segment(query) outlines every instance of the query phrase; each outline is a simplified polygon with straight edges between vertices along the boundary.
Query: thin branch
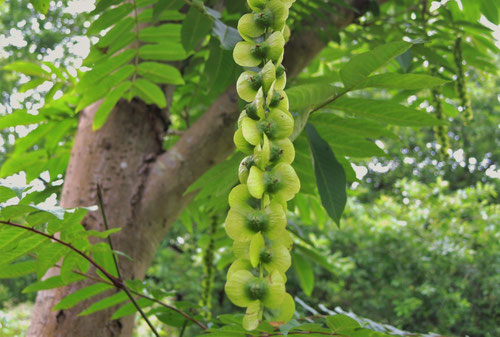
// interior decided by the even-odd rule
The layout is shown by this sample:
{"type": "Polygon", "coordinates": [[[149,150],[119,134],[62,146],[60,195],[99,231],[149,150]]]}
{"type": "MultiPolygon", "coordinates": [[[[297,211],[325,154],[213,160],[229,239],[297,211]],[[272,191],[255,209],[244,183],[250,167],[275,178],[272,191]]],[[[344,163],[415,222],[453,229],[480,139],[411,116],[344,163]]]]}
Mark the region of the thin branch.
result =
{"type": "Polygon", "coordinates": [[[188,322],[189,321],[185,320],[180,332],[179,337],[183,337],[185,332],[186,327],[188,322]]]}
{"type": "Polygon", "coordinates": [[[197,320],[196,319],[185,312],[175,307],[176,306],[169,305],[161,301],[156,299],[132,290],[132,293],[138,296],[152,301],[162,306],[171,310],[175,311],[187,319],[191,321],[197,325],[204,330],[208,329],[208,327],[201,322],[197,320]]]}
{"type": "MultiPolygon", "coordinates": [[[[109,230],[109,226],[108,224],[104,206],[101,188],[99,184],[97,184],[97,194],[99,206],[103,219],[103,220],[106,230],[109,230]]],[[[113,247],[111,236],[110,235],[107,237],[109,245],[112,251],[112,255],[119,279],[123,280],[120,271],[117,258],[113,247]]]]}
{"type": "Polygon", "coordinates": [[[304,317],[298,318],[296,318],[297,321],[310,320],[318,319],[322,319],[328,317],[328,315],[313,315],[304,317]]]}
{"type": "Polygon", "coordinates": [[[125,286],[123,289],[133,304],[139,312],[150,328],[155,335],[155,336],[159,337],[159,335],[158,333],[146,315],[142,309],[135,300],[133,296],[130,292],[128,288],[125,286]]]}
{"type": "Polygon", "coordinates": [[[185,132],[186,131],[180,130],[176,130],[170,129],[167,131],[167,135],[172,136],[182,136],[185,132]]]}
{"type": "Polygon", "coordinates": [[[14,227],[20,228],[37,234],[45,237],[55,241],[60,244],[72,250],[81,256],[88,261],[95,267],[100,271],[112,282],[114,286],[120,289],[123,289],[124,285],[122,280],[112,275],[102,267],[98,264],[89,256],[88,256],[70,243],[65,242],[59,239],[52,235],[45,233],[33,228],[26,226],[14,223],[7,221],[0,220],[0,223],[14,227]]]}
{"type": "MultiPolygon", "coordinates": [[[[73,270],[72,272],[79,275],[83,276],[97,283],[103,283],[112,286],[114,286],[114,284],[108,281],[101,278],[97,277],[87,274],[81,272],[77,270],[73,270]]],[[[59,267],[59,268],[61,267],[57,265],[54,267],[59,267]]]]}
{"type": "MultiPolygon", "coordinates": [[[[208,327],[185,312],[179,309],[174,306],[169,305],[157,299],[148,296],[136,291],[129,289],[131,293],[137,296],[154,302],[170,310],[175,311],[204,330],[206,330],[208,327]]],[[[113,284],[103,279],[100,279],[84,273],[74,270],[73,273],[86,277],[96,282],[100,283],[104,283],[113,286],[113,284]]],[[[61,266],[56,265],[57,268],[61,266]]]]}
{"type": "MultiPolygon", "coordinates": [[[[335,336],[349,337],[347,336],[349,335],[345,335],[332,332],[327,332],[307,331],[291,331],[293,332],[288,332],[287,335],[310,335],[308,334],[316,335],[335,336]]],[[[273,333],[265,334],[258,336],[262,337],[283,336],[285,334],[282,332],[277,332],[273,333]]]]}
{"type": "MultiPolygon", "coordinates": [[[[135,300],[133,296],[130,292],[128,288],[124,285],[123,289],[135,307],[139,312],[143,319],[145,320],[149,327],[155,335],[155,336],[159,337],[159,335],[155,328],[150,321],[142,309],[135,300]]],[[[107,220],[103,201],[102,192],[99,184],[97,184],[97,193],[98,201],[101,212],[106,230],[109,230],[109,226],[107,220]]],[[[112,255],[114,263],[119,279],[122,280],[122,275],[121,277],[118,261],[115,254],[110,234],[107,238],[110,247],[112,251],[112,255]]]]}
{"type": "Polygon", "coordinates": [[[345,90],[341,93],[337,95],[323,103],[318,106],[311,111],[310,110],[309,115],[319,110],[332,103],[336,100],[343,96],[353,89],[352,87],[345,90]]]}
{"type": "MultiPolygon", "coordinates": [[[[186,128],[189,129],[190,127],[190,119],[189,114],[187,110],[188,109],[184,109],[183,114],[182,112],[182,117],[186,125],[186,128]]],[[[191,105],[191,102],[194,100],[192,99],[191,98],[189,105],[191,105]]],[[[194,96],[195,95],[191,96],[194,97],[194,96]]]]}

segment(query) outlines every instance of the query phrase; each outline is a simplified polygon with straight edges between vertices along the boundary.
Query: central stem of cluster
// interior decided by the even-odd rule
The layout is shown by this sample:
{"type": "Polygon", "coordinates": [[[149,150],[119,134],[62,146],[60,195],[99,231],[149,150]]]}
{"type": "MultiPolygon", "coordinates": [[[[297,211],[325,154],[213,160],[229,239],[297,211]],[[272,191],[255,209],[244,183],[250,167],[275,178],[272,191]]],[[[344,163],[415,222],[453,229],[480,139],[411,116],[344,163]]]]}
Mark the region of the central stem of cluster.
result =
{"type": "Polygon", "coordinates": [[[256,329],[263,319],[279,324],[287,323],[293,315],[295,308],[293,299],[285,290],[286,272],[291,264],[290,250],[292,246],[292,238],[286,227],[287,202],[300,190],[300,181],[291,165],[295,156],[293,144],[289,139],[294,127],[294,121],[289,109],[289,101],[284,89],[286,85],[286,74],[282,63],[285,43],[289,35],[289,29],[286,25],[290,7],[295,0],[246,0],[253,12],[243,15],[238,23],[238,30],[244,40],[236,45],[233,54],[235,62],[246,69],[237,80],[237,89],[239,97],[248,103],[241,113],[234,139],[237,149],[247,155],[238,167],[240,184],[233,188],[229,196],[230,209],[225,222],[226,233],[234,240],[233,247],[236,259],[229,269],[225,289],[229,298],[235,305],[247,308],[243,321],[244,329],[251,330],[256,329]]]}

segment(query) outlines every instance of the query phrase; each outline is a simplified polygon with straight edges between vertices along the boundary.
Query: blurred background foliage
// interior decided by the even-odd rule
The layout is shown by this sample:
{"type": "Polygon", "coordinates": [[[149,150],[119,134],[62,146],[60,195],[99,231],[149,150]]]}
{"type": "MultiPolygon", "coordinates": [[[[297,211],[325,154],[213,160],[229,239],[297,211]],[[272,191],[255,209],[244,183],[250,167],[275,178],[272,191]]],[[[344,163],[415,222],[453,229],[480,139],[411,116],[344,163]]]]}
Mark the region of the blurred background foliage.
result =
{"type": "MultiPolygon", "coordinates": [[[[360,179],[350,183],[348,204],[340,229],[328,218],[316,195],[299,195],[293,205],[294,214],[290,226],[296,232],[297,254],[294,270],[288,273],[288,290],[312,306],[341,307],[363,316],[407,330],[457,336],[500,336],[500,209],[499,205],[500,117],[497,68],[499,63],[498,48],[478,36],[487,28],[479,24],[470,28],[464,49],[466,83],[473,119],[465,118],[453,81],[443,89],[443,112],[450,124],[446,132],[450,147],[444,152],[432,128],[392,128],[398,139],[385,138],[377,142],[387,156],[367,159],[351,158],[360,179]],[[318,263],[312,254],[318,254],[324,258],[318,263]]],[[[175,292],[175,300],[200,304],[206,308],[206,315],[216,316],[233,310],[223,291],[226,269],[232,258],[223,226],[225,209],[214,211],[194,202],[176,223],[163,243],[146,278],[151,286],[175,292]]],[[[436,19],[403,1],[390,1],[380,7],[375,4],[353,25],[341,32],[328,32],[329,45],[303,73],[296,83],[323,76],[335,76],[333,70],[352,55],[384,42],[389,35],[403,32],[419,39],[434,27],[439,27],[436,38],[432,39],[443,78],[454,80],[452,54],[455,22],[445,20],[447,13],[436,19]],[[381,13],[392,13],[387,21],[381,13]]],[[[64,12],[67,1],[55,3],[46,17],[34,11],[27,1],[23,0],[0,6],[0,35],[4,40],[21,32],[27,44],[2,46],[0,64],[5,65],[17,59],[31,60],[58,48],[63,52],[50,61],[68,66],[78,57],[69,48],[83,32],[85,17],[64,12]]],[[[22,289],[33,280],[28,277],[0,282],[0,336],[20,336],[26,328],[34,293],[22,294],[22,289]]],[[[179,128],[185,127],[184,110],[197,97],[189,112],[198,116],[217,92],[199,90],[206,84],[200,75],[204,50],[194,56],[186,72],[193,75],[173,97],[178,103],[173,112],[173,124],[179,128]]],[[[417,97],[413,91],[367,90],[359,92],[360,96],[372,98],[383,97],[433,110],[430,103],[430,92],[417,97]]],[[[428,73],[431,54],[423,48],[412,48],[413,53],[400,58],[394,68],[401,72],[428,73]]],[[[11,93],[17,93],[24,80],[0,68],[0,90],[4,104],[2,114],[12,111],[11,93]]],[[[18,134],[13,128],[1,131],[0,165],[5,160],[18,134]]],[[[228,24],[240,9],[242,1],[233,1],[224,15],[228,24]]],[[[481,12],[464,11],[464,20],[477,21],[481,12]]],[[[310,309],[299,304],[297,310],[306,315],[310,309]]],[[[165,142],[167,146],[175,140],[175,136],[165,142]]],[[[301,8],[295,15],[306,15],[301,8]]],[[[462,1],[468,7],[473,1],[462,1]]]]}

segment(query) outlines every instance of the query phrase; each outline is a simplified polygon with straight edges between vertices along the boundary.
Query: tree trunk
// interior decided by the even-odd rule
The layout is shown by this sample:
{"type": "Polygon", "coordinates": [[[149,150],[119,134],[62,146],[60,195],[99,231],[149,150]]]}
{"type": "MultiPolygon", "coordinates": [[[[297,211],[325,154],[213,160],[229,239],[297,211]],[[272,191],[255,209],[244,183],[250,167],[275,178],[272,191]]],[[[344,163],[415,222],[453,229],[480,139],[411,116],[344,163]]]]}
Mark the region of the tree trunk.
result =
{"type": "MultiPolygon", "coordinates": [[[[63,207],[91,206],[97,204],[97,183],[102,187],[105,210],[111,227],[122,227],[122,232],[113,236],[115,249],[125,252],[135,260],[133,264],[127,259],[119,259],[120,269],[124,279],[142,278],[153,257],[156,247],[150,243],[150,238],[144,235],[140,224],[135,222],[135,211],[140,200],[151,162],[161,153],[161,140],[162,132],[161,123],[151,111],[156,109],[134,100],[130,103],[123,101],[117,105],[103,128],[96,132],[92,132],[92,120],[98,104],[92,106],[85,110],[80,119],[77,133],[64,185],[61,203],[63,207]]],[[[88,303],[84,303],[70,310],[51,311],[52,307],[66,295],[90,282],[79,282],[64,288],[39,292],[28,336],[131,336],[133,324],[132,317],[111,322],[110,317],[112,313],[109,309],[101,313],[83,317],[75,317],[88,303]]],[[[88,229],[104,230],[100,212],[90,212],[83,220],[83,225],[88,229]]],[[[56,274],[53,269],[50,274],[56,274]]]]}
{"type": "MultiPolygon", "coordinates": [[[[92,120],[98,104],[89,107],[81,115],[73,149],[65,180],[61,203],[63,207],[91,206],[97,204],[96,189],[98,183],[102,187],[105,211],[111,227],[122,227],[121,231],[113,235],[114,248],[127,254],[133,258],[133,263],[126,259],[119,259],[120,269],[124,279],[142,279],[153,258],[159,244],[173,222],[194,195],[183,196],[186,188],[209,169],[227,158],[234,149],[232,141],[234,126],[239,115],[236,90],[233,85],[214,102],[211,106],[168,152],[162,153],[161,142],[164,132],[158,109],[136,100],[131,102],[121,101],[113,111],[104,126],[96,132],[92,132],[92,120]]],[[[72,309],[56,311],[51,310],[64,296],[90,283],[83,281],[62,288],[39,292],[27,337],[109,337],[114,336],[131,337],[133,329],[133,316],[114,321],[110,320],[113,309],[78,318],[77,314],[95,300],[84,302],[72,309]]],[[[285,64],[290,77],[296,76],[317,54],[324,46],[315,33],[304,30],[301,34],[295,34],[287,45],[285,64]]],[[[82,222],[87,229],[103,230],[102,219],[98,212],[90,212],[82,222]]],[[[351,13],[342,16],[343,20],[338,26],[344,26],[354,18],[351,13]]],[[[57,274],[58,270],[50,270],[46,277],[57,274]]]]}

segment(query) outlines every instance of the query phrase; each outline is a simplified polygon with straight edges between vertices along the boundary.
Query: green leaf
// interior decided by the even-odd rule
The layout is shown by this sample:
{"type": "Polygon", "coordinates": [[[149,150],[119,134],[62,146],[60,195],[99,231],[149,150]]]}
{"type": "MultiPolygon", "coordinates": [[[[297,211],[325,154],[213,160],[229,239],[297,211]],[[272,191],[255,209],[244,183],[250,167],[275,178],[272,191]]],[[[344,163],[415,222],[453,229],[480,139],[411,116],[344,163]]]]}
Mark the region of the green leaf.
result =
{"type": "Polygon", "coordinates": [[[76,282],[86,279],[86,277],[81,275],[73,274],[71,278],[67,280],[63,280],[60,276],[54,276],[42,281],[39,281],[30,285],[24,289],[23,289],[22,293],[36,292],[41,290],[45,290],[57,288],[76,282]]]}
{"type": "MultiPolygon", "coordinates": [[[[102,59],[106,58],[106,56],[110,56],[123,49],[127,49],[130,45],[136,38],[134,30],[127,32],[123,34],[110,45],[106,51],[106,55],[102,54],[102,59]]],[[[99,65],[102,60],[98,58],[94,60],[93,59],[93,63],[88,63],[90,64],[94,64],[99,65]]],[[[84,64],[86,62],[88,58],[84,60],[84,64]]],[[[93,49],[96,50],[94,49],[96,48],[91,48],[91,52],[93,49]]],[[[96,54],[97,57],[100,54],[96,54]]],[[[136,51],[135,47],[133,50],[136,51]]],[[[92,59],[88,60],[92,61],[92,59]]]]}
{"type": "Polygon", "coordinates": [[[114,42],[128,32],[134,27],[135,23],[134,19],[131,17],[127,17],[119,22],[102,37],[98,40],[100,41],[96,45],[100,48],[108,47],[114,42]]]}
{"type": "Polygon", "coordinates": [[[37,177],[42,172],[47,169],[45,166],[47,158],[47,154],[45,149],[42,149],[17,155],[13,155],[4,162],[0,168],[0,177],[5,177],[18,172],[22,169],[26,172],[28,182],[37,177]]]}
{"type": "Polygon", "coordinates": [[[8,265],[0,269],[0,279],[16,278],[30,274],[36,271],[36,261],[25,261],[17,263],[8,265]]]}
{"type": "Polygon", "coordinates": [[[299,279],[300,285],[304,292],[307,296],[311,296],[314,286],[314,273],[310,262],[304,257],[300,253],[292,252],[293,262],[293,266],[296,272],[299,279]]]}
{"type": "Polygon", "coordinates": [[[134,88],[137,92],[140,98],[144,100],[147,103],[152,102],[156,104],[160,108],[165,108],[167,104],[165,95],[161,88],[155,84],[145,79],[137,79],[133,84],[134,88]]]}
{"type": "Polygon", "coordinates": [[[153,8],[152,13],[153,20],[158,20],[161,13],[167,10],[177,10],[181,8],[185,3],[184,0],[170,0],[168,1],[159,1],[155,4],[153,8]]]}
{"type": "Polygon", "coordinates": [[[40,143],[40,141],[46,137],[57,125],[57,123],[45,123],[47,124],[42,124],[32,131],[25,136],[17,140],[15,145],[14,154],[19,154],[24,153],[35,145],[40,143]]]}
{"type": "MultiPolygon", "coordinates": [[[[75,274],[74,271],[78,271],[84,273],[88,271],[90,264],[90,262],[74,251],[70,251],[65,257],[62,264],[60,271],[61,278],[64,282],[68,282],[72,279],[75,274]]],[[[80,249],[84,248],[78,243],[74,245],[80,249]]],[[[85,239],[84,241],[79,241],[86,243],[85,239]]]]}
{"type": "Polygon", "coordinates": [[[360,89],[372,87],[377,88],[389,88],[403,90],[415,90],[429,88],[442,85],[450,81],[448,81],[438,77],[428,76],[430,75],[412,74],[385,73],[387,74],[374,75],[369,77],[354,89],[360,89]]]}
{"type": "MultiPolygon", "coordinates": [[[[97,264],[98,264],[111,274],[116,277],[118,276],[116,266],[114,262],[113,253],[108,245],[102,242],[94,245],[91,247],[93,257],[97,264]]],[[[98,270],[98,274],[103,278],[108,281],[107,277],[106,277],[98,270]]]]}
{"type": "Polygon", "coordinates": [[[4,186],[0,186],[0,203],[4,202],[8,200],[17,196],[15,192],[9,188],[8,188],[4,186]]]}
{"type": "Polygon", "coordinates": [[[79,314],[78,316],[83,316],[87,315],[103,310],[121,303],[129,299],[126,293],[122,291],[119,292],[111,296],[105,298],[93,304],[88,308],[79,314]]]}
{"type": "Polygon", "coordinates": [[[13,205],[5,207],[0,210],[0,217],[5,220],[12,220],[17,218],[22,217],[30,213],[32,213],[38,211],[38,209],[32,206],[20,204],[16,204],[18,205],[13,205]]]}
{"type": "Polygon", "coordinates": [[[241,68],[233,62],[232,52],[221,49],[216,40],[212,39],[209,46],[210,54],[205,66],[205,73],[207,77],[207,85],[209,89],[209,92],[216,93],[220,93],[230,85],[234,83],[236,70],[241,68]]]}
{"type": "Polygon", "coordinates": [[[186,320],[186,318],[179,313],[173,310],[162,307],[158,309],[162,312],[156,316],[163,323],[169,326],[178,327],[180,327],[179,328],[183,326],[186,320]]]}
{"type": "Polygon", "coordinates": [[[77,86],[77,91],[80,93],[86,92],[88,90],[95,90],[100,81],[104,80],[105,81],[109,74],[110,74],[115,70],[130,62],[134,57],[137,51],[128,49],[122,52],[117,55],[110,58],[103,62],[101,62],[97,65],[91,70],[83,74],[81,79],[77,86]]]}
{"type": "MultiPolygon", "coordinates": [[[[59,122],[54,122],[54,127],[50,133],[50,137],[45,137],[45,148],[52,153],[54,153],[60,142],[64,140],[64,137],[68,136],[72,136],[75,129],[77,125],[77,120],[72,118],[67,118],[69,119],[64,119],[59,122]]],[[[50,171],[49,171],[52,176],[54,174],[50,171]]]]}
{"type": "MultiPolygon", "coordinates": [[[[398,136],[386,128],[380,123],[365,119],[357,118],[344,118],[340,117],[335,114],[326,112],[316,112],[309,118],[309,122],[313,124],[320,134],[329,132],[333,134],[342,134],[346,136],[356,136],[374,138],[388,137],[389,138],[398,139],[398,136]]],[[[328,136],[323,138],[328,140],[328,136]]]]}
{"type": "Polygon", "coordinates": [[[319,83],[311,83],[295,86],[286,90],[287,95],[290,103],[290,110],[294,116],[295,121],[294,130],[290,138],[293,140],[297,138],[305,126],[311,110],[327,101],[340,93],[342,89],[338,87],[320,81],[319,83]]]}
{"type": "Polygon", "coordinates": [[[490,22],[496,25],[500,24],[499,23],[499,10],[495,1],[489,0],[480,0],[481,12],[490,22]]]}
{"type": "Polygon", "coordinates": [[[408,72],[412,64],[413,58],[412,53],[410,48],[403,53],[395,58],[398,63],[401,67],[402,69],[405,73],[408,72]]]}
{"type": "Polygon", "coordinates": [[[310,248],[306,246],[299,243],[294,243],[294,248],[295,248],[306,256],[311,260],[318,264],[328,271],[334,275],[338,275],[338,268],[335,264],[328,262],[328,258],[314,248],[310,248]]]}
{"type": "Polygon", "coordinates": [[[139,33],[139,39],[144,42],[156,43],[160,43],[166,40],[180,41],[181,35],[181,30],[182,26],[179,24],[174,24],[170,23],[168,24],[164,24],[159,26],[155,26],[149,27],[142,29],[139,33]]]}
{"type": "Polygon", "coordinates": [[[57,78],[64,82],[68,79],[64,76],[63,71],[67,74],[70,80],[72,79],[72,75],[71,77],[65,68],[59,68],[55,66],[52,62],[44,61],[41,63],[46,66],[51,70],[51,74],[57,75],[56,76],[57,78]]]}
{"type": "MultiPolygon", "coordinates": [[[[443,67],[449,71],[455,73],[455,65],[450,64],[448,60],[438,53],[437,53],[435,48],[427,47],[423,45],[416,45],[411,48],[413,54],[424,56],[428,60],[431,65],[439,66],[443,67]]],[[[458,24],[458,22],[455,23],[458,24]]]]}
{"type": "Polygon", "coordinates": [[[332,149],[337,155],[362,158],[363,157],[382,156],[386,156],[386,153],[371,141],[366,139],[367,137],[374,138],[380,137],[385,132],[396,137],[395,135],[388,131],[380,124],[364,119],[344,118],[340,118],[331,113],[321,113],[312,116],[309,121],[313,124],[322,138],[326,140],[332,149]]]}
{"type": "Polygon", "coordinates": [[[94,35],[114,24],[118,22],[126,16],[131,13],[134,7],[132,3],[125,3],[121,5],[113,8],[108,9],[94,21],[92,22],[87,31],[87,35],[94,35]]]}
{"type": "Polygon", "coordinates": [[[342,314],[336,314],[338,315],[333,315],[326,317],[326,323],[329,328],[334,332],[350,329],[360,328],[360,324],[357,321],[350,317],[346,315],[342,314]]]}
{"type": "Polygon", "coordinates": [[[26,222],[32,227],[39,226],[37,225],[47,224],[49,228],[55,228],[60,227],[62,223],[62,219],[59,214],[54,213],[40,209],[38,212],[34,212],[25,217],[26,222]]]}
{"type": "Polygon", "coordinates": [[[154,62],[143,62],[138,65],[137,70],[138,74],[153,82],[158,83],[181,85],[185,83],[179,70],[170,65],[154,62]]]}
{"type": "Polygon", "coordinates": [[[9,70],[19,72],[29,76],[36,76],[43,77],[49,79],[50,79],[50,73],[46,71],[39,65],[35,63],[23,61],[18,61],[8,64],[3,67],[4,70],[9,70]]]}
{"type": "Polygon", "coordinates": [[[118,232],[121,231],[122,228],[114,228],[104,231],[100,232],[102,231],[90,230],[86,231],[87,236],[92,236],[100,238],[106,238],[110,236],[110,235],[118,232]]]}
{"type": "Polygon", "coordinates": [[[115,5],[121,2],[121,0],[98,0],[95,5],[95,9],[89,14],[94,15],[95,15],[100,13],[105,10],[108,9],[114,5],[115,5]]]}
{"type": "Polygon", "coordinates": [[[359,98],[350,98],[344,97],[335,101],[328,106],[332,108],[343,111],[351,115],[358,117],[362,117],[384,123],[403,126],[429,126],[446,124],[446,122],[441,121],[424,111],[418,110],[395,103],[387,101],[359,98]]]}
{"type": "MultiPolygon", "coordinates": [[[[144,8],[138,16],[138,22],[141,23],[145,22],[150,23],[154,21],[168,22],[169,21],[181,21],[185,18],[185,14],[180,12],[176,10],[168,10],[164,11],[157,17],[153,19],[153,8],[144,8]]],[[[160,1],[156,4],[167,3],[167,1],[160,1]]],[[[180,1],[184,2],[184,0],[180,0],[180,1]]]]}
{"type": "Polygon", "coordinates": [[[95,114],[93,122],[93,130],[97,130],[104,125],[110,113],[115,106],[118,101],[122,98],[126,91],[130,89],[132,83],[130,81],[126,81],[119,85],[108,94],[106,98],[101,104],[95,114]]]}
{"type": "Polygon", "coordinates": [[[50,0],[30,0],[30,2],[33,6],[36,11],[40,13],[46,15],[49,9],[50,0]]]}
{"type": "Polygon", "coordinates": [[[61,300],[57,305],[53,307],[52,311],[68,309],[73,307],[79,303],[83,301],[101,293],[107,290],[114,288],[113,286],[103,283],[96,283],[84,288],[78,290],[68,295],[61,300]]]}
{"type": "Polygon", "coordinates": [[[301,184],[301,188],[300,193],[316,195],[316,180],[314,175],[314,171],[311,154],[307,139],[304,133],[294,140],[295,154],[295,159],[293,163],[293,166],[299,178],[301,184]]]}
{"type": "Polygon", "coordinates": [[[54,99],[55,94],[63,87],[63,83],[59,82],[55,82],[50,89],[45,95],[45,100],[46,104],[52,102],[54,99]]]}
{"type": "Polygon", "coordinates": [[[69,252],[69,248],[66,247],[58,243],[50,243],[47,245],[37,253],[37,268],[36,270],[38,279],[41,279],[48,269],[54,266],[65,254],[69,252]]]}
{"type": "Polygon", "coordinates": [[[337,133],[323,125],[313,124],[318,127],[317,130],[321,137],[325,139],[333,151],[339,158],[338,162],[344,156],[360,158],[376,156],[381,157],[385,157],[386,153],[374,143],[372,141],[365,138],[353,135],[348,135],[341,133],[337,133]]]}
{"type": "Polygon", "coordinates": [[[164,42],[157,44],[148,44],[143,46],[139,48],[139,56],[141,59],[148,60],[172,61],[185,59],[187,55],[181,43],[170,41],[168,42],[164,42]]]}
{"type": "MultiPolygon", "coordinates": [[[[129,302],[117,310],[112,316],[112,320],[121,318],[127,316],[131,315],[137,312],[137,308],[136,307],[133,303],[129,302]]],[[[136,300],[136,301],[140,308],[143,308],[148,307],[154,304],[155,304],[155,302],[151,300],[144,298],[140,298],[136,300]]]]}
{"type": "MultiPolygon", "coordinates": [[[[245,155],[239,152],[238,152],[225,161],[215,166],[206,172],[186,190],[185,194],[200,190],[197,195],[196,199],[198,200],[204,198],[212,198],[217,199],[217,197],[221,197],[226,200],[231,188],[235,186],[238,180],[237,172],[234,168],[238,166],[245,155]]],[[[227,207],[225,203],[223,207],[227,207]]],[[[222,205],[216,205],[219,207],[222,205]]]]}
{"type": "Polygon", "coordinates": [[[36,88],[40,85],[46,82],[48,80],[45,78],[33,78],[28,82],[22,85],[20,89],[19,88],[19,92],[26,92],[29,90],[36,88]]]}
{"type": "Polygon", "coordinates": [[[309,141],[314,164],[314,169],[319,193],[321,197],[322,204],[329,215],[338,225],[344,209],[347,197],[346,192],[346,178],[344,170],[342,166],[337,160],[333,152],[327,142],[323,140],[312,125],[308,123],[306,126],[306,130],[309,141]]]}
{"type": "Polygon", "coordinates": [[[218,38],[220,42],[221,48],[232,51],[237,43],[242,40],[242,39],[237,29],[234,28],[225,24],[220,20],[216,19],[214,25],[212,29],[212,34],[218,38]]]}
{"type": "Polygon", "coordinates": [[[110,89],[123,81],[128,78],[134,73],[135,69],[134,65],[129,64],[120,68],[110,75],[101,80],[95,85],[91,86],[86,90],[84,95],[78,103],[77,107],[75,110],[76,112],[80,111],[91,104],[106,96],[110,89]]]}
{"type": "Polygon", "coordinates": [[[1,224],[0,227],[0,250],[7,246],[11,243],[15,241],[19,238],[24,234],[26,233],[26,231],[20,228],[15,227],[11,227],[7,225],[1,224]]]}
{"type": "Polygon", "coordinates": [[[2,254],[2,260],[0,261],[0,265],[5,265],[29,253],[34,250],[39,246],[48,241],[48,239],[39,235],[32,234],[27,236],[23,239],[11,243],[9,246],[14,246],[14,248],[9,250],[6,249],[2,254]]]}
{"type": "Polygon", "coordinates": [[[203,38],[209,33],[212,26],[212,21],[205,15],[200,11],[193,6],[189,10],[185,19],[182,26],[181,34],[181,38],[182,44],[186,51],[190,51],[194,50],[203,38]]]}
{"type": "Polygon", "coordinates": [[[392,42],[377,47],[371,51],[354,56],[340,71],[340,75],[344,84],[345,88],[352,88],[356,86],[364,80],[374,71],[386,64],[394,58],[409,49],[413,45],[410,43],[400,41],[402,42],[392,42]]]}

